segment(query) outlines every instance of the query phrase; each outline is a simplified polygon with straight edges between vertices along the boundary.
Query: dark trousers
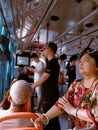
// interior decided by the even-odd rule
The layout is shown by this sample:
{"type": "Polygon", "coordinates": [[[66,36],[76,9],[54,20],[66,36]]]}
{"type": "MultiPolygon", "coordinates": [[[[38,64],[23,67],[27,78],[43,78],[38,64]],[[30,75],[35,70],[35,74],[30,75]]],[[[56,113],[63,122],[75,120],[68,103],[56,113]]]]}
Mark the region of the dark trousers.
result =
{"type": "Polygon", "coordinates": [[[44,128],[44,130],[61,130],[60,127],[59,121],[57,116],[56,118],[50,120],[48,126],[47,124],[44,128]]]}
{"type": "MultiPolygon", "coordinates": [[[[60,128],[60,124],[58,118],[59,117],[57,117],[52,119],[49,121],[49,125],[48,123],[44,128],[44,130],[62,130],[60,128]]],[[[44,102],[43,107],[43,112],[45,113],[52,107],[54,103],[50,102],[44,102]]]]}

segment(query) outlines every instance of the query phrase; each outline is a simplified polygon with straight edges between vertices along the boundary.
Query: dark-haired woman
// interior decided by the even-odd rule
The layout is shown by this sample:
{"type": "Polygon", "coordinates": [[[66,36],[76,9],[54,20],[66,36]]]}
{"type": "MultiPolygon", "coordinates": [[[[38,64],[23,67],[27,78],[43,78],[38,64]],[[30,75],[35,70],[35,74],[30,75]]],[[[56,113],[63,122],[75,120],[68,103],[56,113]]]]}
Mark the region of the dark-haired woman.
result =
{"type": "Polygon", "coordinates": [[[98,51],[94,50],[95,49],[91,50],[91,49],[84,52],[82,53],[80,58],[79,65],[79,69],[80,73],[84,76],[83,80],[79,81],[74,81],[71,85],[69,89],[65,95],[57,101],[55,105],[45,114],[43,115],[42,113],[41,118],[42,122],[45,123],[51,119],[63,113],[64,112],[68,113],[71,117],[72,118],[75,125],[75,126],[74,130],[98,130],[98,51]]]}
{"type": "Polygon", "coordinates": [[[67,66],[67,70],[68,80],[68,89],[71,84],[76,78],[76,61],[78,60],[78,56],[76,55],[72,55],[69,62],[67,66]]]}

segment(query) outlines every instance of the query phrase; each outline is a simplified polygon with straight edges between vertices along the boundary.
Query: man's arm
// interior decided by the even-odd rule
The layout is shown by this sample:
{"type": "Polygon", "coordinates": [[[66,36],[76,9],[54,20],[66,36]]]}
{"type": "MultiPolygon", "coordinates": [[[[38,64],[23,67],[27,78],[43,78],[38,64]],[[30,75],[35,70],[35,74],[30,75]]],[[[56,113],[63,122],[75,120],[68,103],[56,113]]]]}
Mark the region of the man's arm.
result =
{"type": "Polygon", "coordinates": [[[40,68],[39,70],[33,69],[33,72],[38,72],[36,73],[42,74],[44,72],[44,68],[40,68]]]}
{"type": "Polygon", "coordinates": [[[50,74],[46,73],[44,73],[42,77],[36,82],[34,82],[31,86],[32,89],[36,88],[37,86],[41,86],[43,82],[44,83],[50,76],[50,74]]]}

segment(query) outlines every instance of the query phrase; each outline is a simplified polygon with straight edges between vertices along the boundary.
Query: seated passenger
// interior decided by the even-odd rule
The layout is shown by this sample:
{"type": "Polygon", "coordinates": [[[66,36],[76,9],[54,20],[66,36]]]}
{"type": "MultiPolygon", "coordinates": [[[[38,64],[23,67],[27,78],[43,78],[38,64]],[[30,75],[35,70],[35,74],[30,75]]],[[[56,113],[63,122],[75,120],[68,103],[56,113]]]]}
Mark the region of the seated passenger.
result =
{"type": "MultiPolygon", "coordinates": [[[[10,88],[4,93],[2,102],[0,103],[0,107],[1,107],[6,110],[7,108],[8,110],[10,106],[10,102],[8,101],[8,97],[10,90],[10,89],[13,84],[14,83],[18,80],[24,80],[28,82],[29,80],[28,76],[25,74],[22,74],[18,75],[17,79],[14,79],[10,84],[10,88]]],[[[29,108],[28,106],[26,107],[27,111],[31,111],[31,105],[29,108]]],[[[28,104],[30,104],[31,100],[29,100],[28,104]]]]}
{"type": "MultiPolygon", "coordinates": [[[[10,106],[8,110],[1,109],[3,108],[1,106],[0,110],[0,118],[15,112],[24,112],[24,107],[27,102],[31,97],[32,92],[31,89],[30,85],[28,84],[29,83],[23,80],[19,80],[14,83],[13,84],[11,87],[8,99],[10,102],[10,106]]],[[[33,126],[33,125],[30,120],[31,119],[11,119],[13,120],[8,120],[0,123],[0,129],[5,130],[6,128],[10,128],[13,127],[13,128],[25,126],[33,126]]]]}

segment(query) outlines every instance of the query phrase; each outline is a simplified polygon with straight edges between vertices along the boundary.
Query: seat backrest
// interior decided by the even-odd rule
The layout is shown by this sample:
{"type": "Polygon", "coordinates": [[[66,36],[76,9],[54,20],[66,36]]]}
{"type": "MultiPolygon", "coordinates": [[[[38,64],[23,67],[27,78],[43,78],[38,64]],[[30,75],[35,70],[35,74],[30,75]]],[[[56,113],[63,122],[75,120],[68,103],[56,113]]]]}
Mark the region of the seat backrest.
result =
{"type": "Polygon", "coordinates": [[[5,129],[8,130],[40,130],[38,128],[30,127],[24,127],[26,128],[22,127],[24,128],[15,128],[5,129]]]}
{"type": "MultiPolygon", "coordinates": [[[[11,119],[24,118],[29,118],[33,120],[34,120],[39,117],[35,114],[30,112],[16,112],[14,113],[13,113],[9,115],[5,116],[1,118],[0,117],[0,122],[6,121],[11,119]]],[[[38,125],[37,129],[34,125],[34,127],[24,127],[12,128],[8,129],[10,128],[6,129],[7,130],[43,130],[41,122],[39,127],[38,125]]]]}

